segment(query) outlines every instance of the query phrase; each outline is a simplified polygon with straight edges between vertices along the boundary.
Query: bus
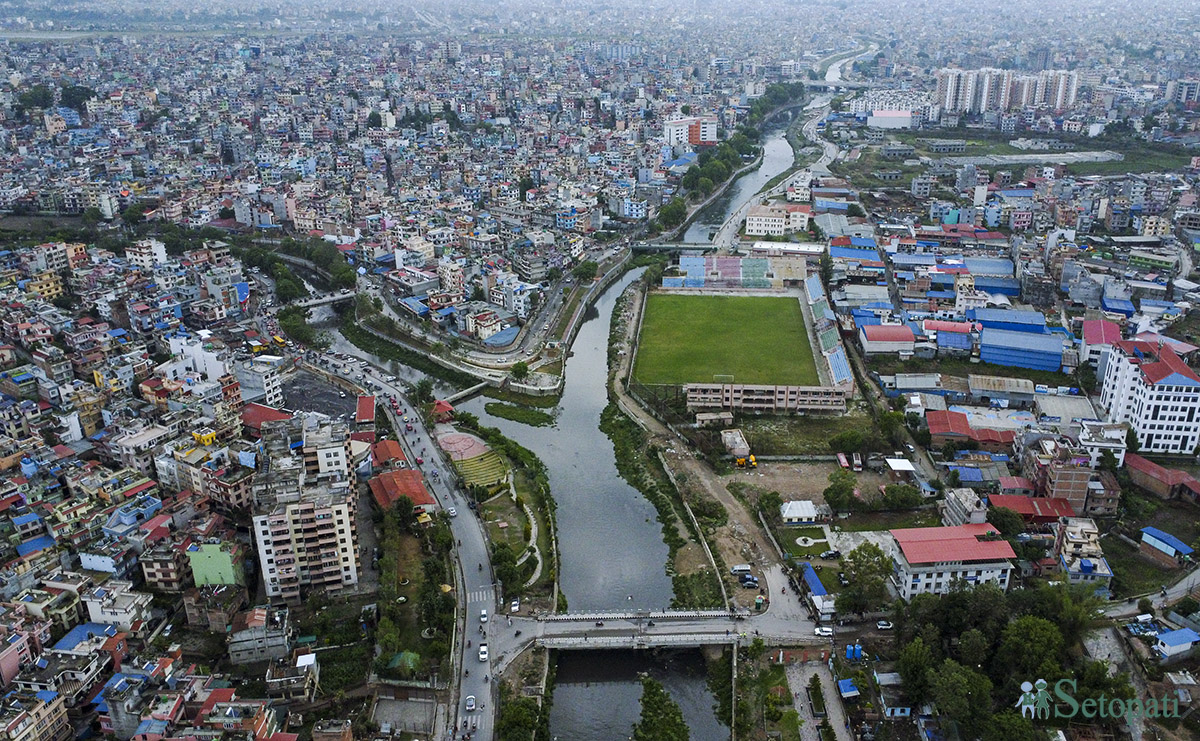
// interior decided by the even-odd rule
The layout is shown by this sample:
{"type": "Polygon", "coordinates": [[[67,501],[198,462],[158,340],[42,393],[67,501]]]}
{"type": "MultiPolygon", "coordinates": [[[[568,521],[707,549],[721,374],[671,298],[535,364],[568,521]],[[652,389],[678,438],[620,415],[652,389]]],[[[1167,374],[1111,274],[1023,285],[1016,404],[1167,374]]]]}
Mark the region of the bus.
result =
{"type": "Polygon", "coordinates": [[[862,458],[860,453],[855,452],[852,457],[853,465],[852,467],[854,472],[863,472],[863,465],[862,458]]]}
{"type": "Polygon", "coordinates": [[[281,346],[286,345],[286,341],[280,336],[276,335],[272,337],[276,343],[281,346]]]}
{"type": "Polygon", "coordinates": [[[850,464],[845,454],[843,453],[838,453],[837,458],[840,466],[844,469],[850,469],[850,464]]]}

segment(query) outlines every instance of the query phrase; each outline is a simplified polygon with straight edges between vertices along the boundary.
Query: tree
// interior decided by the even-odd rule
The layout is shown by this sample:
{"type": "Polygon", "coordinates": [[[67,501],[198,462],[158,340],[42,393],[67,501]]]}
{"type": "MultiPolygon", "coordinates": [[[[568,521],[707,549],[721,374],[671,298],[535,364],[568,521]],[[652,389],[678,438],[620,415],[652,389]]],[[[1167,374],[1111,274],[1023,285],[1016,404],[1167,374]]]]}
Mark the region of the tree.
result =
{"type": "Polygon", "coordinates": [[[431,380],[427,378],[422,378],[414,385],[413,396],[417,402],[422,404],[427,403],[433,400],[433,384],[431,380]]]}
{"type": "Polygon", "coordinates": [[[829,486],[824,490],[823,494],[827,504],[835,511],[847,511],[855,500],[853,493],[855,488],[856,480],[852,473],[843,469],[837,469],[828,475],[829,486]]]}
{"type": "Polygon", "coordinates": [[[860,205],[856,203],[853,203],[848,206],[847,212],[847,216],[852,217],[865,217],[866,213],[860,205]]]}
{"type": "Polygon", "coordinates": [[[696,189],[704,195],[708,195],[712,191],[716,184],[710,178],[701,176],[696,185],[696,189]]]}
{"type": "Polygon", "coordinates": [[[28,91],[20,93],[17,98],[19,106],[24,109],[43,109],[51,107],[54,101],[54,96],[52,90],[47,86],[43,84],[33,85],[28,91]]]}
{"type": "Polygon", "coordinates": [[[1006,710],[991,717],[983,727],[981,741],[1038,741],[1045,738],[1045,735],[1036,731],[1030,719],[1017,714],[1011,710],[1006,710]]]}
{"type": "Polygon", "coordinates": [[[511,368],[510,373],[515,380],[520,381],[528,377],[530,371],[528,365],[525,361],[517,361],[511,368]]]}
{"type": "Polygon", "coordinates": [[[1003,536],[1015,536],[1025,531],[1026,527],[1023,519],[1020,514],[1007,507],[991,507],[987,513],[987,521],[993,525],[1003,536]]]}
{"type": "Polygon", "coordinates": [[[679,705],[672,700],[661,683],[649,677],[642,677],[641,715],[638,722],[633,725],[632,741],[688,741],[690,734],[679,705]]]}
{"type": "Polygon", "coordinates": [[[769,491],[760,495],[758,499],[758,509],[769,522],[778,522],[781,518],[781,508],[783,503],[781,495],[776,491],[769,491]]]}
{"type": "Polygon", "coordinates": [[[144,221],[144,211],[142,205],[134,204],[125,209],[122,213],[122,219],[127,225],[132,226],[144,221]]]}
{"type": "Polygon", "coordinates": [[[833,262],[828,250],[822,252],[819,265],[821,280],[823,284],[827,285],[831,282],[833,273],[833,262]]]}
{"type": "Polygon", "coordinates": [[[83,212],[82,217],[83,223],[87,226],[92,227],[99,223],[103,218],[103,214],[98,207],[89,207],[83,212]]]}
{"type": "Polygon", "coordinates": [[[887,600],[888,594],[885,581],[892,572],[892,559],[878,546],[868,541],[857,547],[845,557],[844,569],[849,583],[838,596],[835,603],[838,611],[842,613],[861,613],[877,608],[887,600]]]}
{"type": "Polygon", "coordinates": [[[958,645],[958,658],[964,665],[978,669],[986,662],[990,654],[990,643],[985,635],[978,628],[971,628],[960,635],[958,645]]]}
{"type": "Polygon", "coordinates": [[[236,215],[234,209],[229,207],[222,207],[218,213],[218,217],[223,220],[227,220],[234,219],[236,215]]]}
{"type": "Polygon", "coordinates": [[[519,179],[518,186],[520,193],[520,200],[523,202],[527,201],[527,192],[535,188],[535,183],[532,178],[527,175],[524,175],[519,179]]]}
{"type": "Polygon", "coordinates": [[[931,671],[930,693],[940,712],[959,724],[967,732],[962,734],[964,738],[974,737],[978,730],[985,726],[991,715],[992,697],[992,683],[987,677],[952,660],[946,658],[937,669],[931,671]]]}
{"type": "Polygon", "coordinates": [[[883,496],[879,502],[881,509],[896,511],[911,509],[921,506],[925,500],[917,487],[905,484],[890,484],[885,487],[883,496]]]}
{"type": "Polygon", "coordinates": [[[681,224],[687,216],[687,207],[681,198],[674,198],[659,210],[659,219],[667,228],[673,228],[681,224]]]}
{"type": "Polygon", "coordinates": [[[1128,429],[1125,440],[1127,449],[1127,452],[1136,453],[1140,452],[1140,444],[1136,433],[1132,427],[1128,429]]]}
{"type": "Polygon", "coordinates": [[[692,108],[689,104],[683,104],[680,109],[681,113],[685,116],[690,116],[692,108]]]}
{"type": "Polygon", "coordinates": [[[1063,637],[1058,627],[1048,619],[1025,614],[1013,620],[1005,628],[995,656],[996,676],[1032,677],[1047,660],[1057,663],[1064,648],[1063,637]]]}
{"type": "Polygon", "coordinates": [[[91,99],[97,97],[97,93],[89,87],[74,85],[64,85],[60,91],[60,101],[62,106],[73,109],[77,111],[83,111],[86,106],[86,102],[91,99]]]}
{"type": "Polygon", "coordinates": [[[581,263],[572,269],[572,274],[580,283],[594,281],[596,277],[599,267],[598,263],[589,260],[581,263]]]}
{"type": "Polygon", "coordinates": [[[702,176],[699,166],[692,165],[684,174],[680,182],[683,188],[688,190],[692,190],[696,188],[702,176]]]}
{"type": "Polygon", "coordinates": [[[833,451],[848,454],[855,452],[861,452],[864,446],[864,437],[862,433],[856,430],[847,430],[836,435],[829,439],[828,444],[833,451]]]}
{"type": "Polygon", "coordinates": [[[368,115],[366,124],[369,129],[377,129],[382,127],[382,117],[379,111],[371,111],[368,115]]]}
{"type": "Polygon", "coordinates": [[[914,705],[919,705],[927,700],[929,696],[931,673],[934,666],[934,661],[932,651],[922,638],[918,636],[908,643],[901,651],[897,664],[897,670],[900,675],[904,690],[914,705]]]}

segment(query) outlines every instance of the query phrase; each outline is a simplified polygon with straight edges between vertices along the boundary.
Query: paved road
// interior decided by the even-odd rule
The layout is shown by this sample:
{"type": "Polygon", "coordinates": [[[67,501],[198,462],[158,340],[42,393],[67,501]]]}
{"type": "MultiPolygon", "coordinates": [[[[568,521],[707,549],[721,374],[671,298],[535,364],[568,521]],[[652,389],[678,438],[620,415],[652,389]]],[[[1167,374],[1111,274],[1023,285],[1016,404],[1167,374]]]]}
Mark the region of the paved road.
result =
{"type": "MultiPolygon", "coordinates": [[[[405,434],[402,416],[394,414],[385,398],[383,403],[411,463],[425,474],[427,487],[444,510],[456,510],[456,515],[450,519],[451,530],[457,542],[458,564],[461,572],[459,597],[463,621],[457,635],[455,668],[458,679],[457,710],[449,715],[461,730],[462,719],[475,720],[479,726],[473,737],[479,741],[492,739],[495,710],[490,679],[492,663],[479,661],[478,652],[481,641],[490,643],[497,621],[480,624],[480,611],[486,609],[490,617],[496,613],[498,601],[485,533],[479,520],[468,507],[468,500],[452,483],[452,467],[437,447],[429,430],[425,428],[418,414],[407,414],[415,430],[405,434]],[[472,714],[465,711],[465,697],[474,695],[479,709],[472,714]],[[478,564],[476,569],[469,569],[471,563],[478,564]],[[425,463],[415,463],[421,457],[425,463]],[[478,632],[482,624],[485,633],[478,632]]],[[[366,371],[367,378],[383,387],[380,396],[396,396],[402,411],[413,409],[400,384],[387,381],[388,372],[368,365],[366,371]]],[[[446,729],[435,729],[444,734],[446,729]]]]}

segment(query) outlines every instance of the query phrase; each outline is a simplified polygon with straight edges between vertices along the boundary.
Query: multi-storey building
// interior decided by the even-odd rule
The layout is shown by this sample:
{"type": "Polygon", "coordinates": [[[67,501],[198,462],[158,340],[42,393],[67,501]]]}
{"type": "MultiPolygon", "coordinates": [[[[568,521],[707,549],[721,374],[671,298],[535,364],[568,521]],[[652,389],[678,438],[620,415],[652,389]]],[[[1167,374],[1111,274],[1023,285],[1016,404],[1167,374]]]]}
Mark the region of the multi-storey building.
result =
{"type": "Polygon", "coordinates": [[[1200,379],[1169,345],[1130,340],[1114,342],[1102,357],[1100,365],[1102,379],[1101,404],[1110,422],[1127,422],[1135,432],[1141,450],[1153,453],[1191,454],[1200,442],[1200,379]]]}
{"type": "Polygon", "coordinates": [[[72,727],[68,721],[65,697],[54,692],[20,691],[6,697],[0,709],[0,738],[4,741],[65,741],[73,735],[72,727]]]}
{"type": "Polygon", "coordinates": [[[268,595],[291,601],[300,599],[301,588],[335,591],[358,584],[358,552],[355,522],[356,511],[355,476],[351,464],[349,429],[344,422],[299,416],[292,419],[266,423],[263,427],[263,443],[270,465],[259,471],[254,481],[253,496],[254,502],[253,533],[268,595]]]}
{"type": "Polygon", "coordinates": [[[994,526],[985,523],[945,527],[898,529],[890,531],[895,542],[893,581],[900,596],[907,600],[921,593],[947,594],[959,583],[971,586],[991,582],[1006,591],[1013,567],[1010,560],[1016,557],[1011,547],[995,530],[994,526]]]}
{"type": "Polygon", "coordinates": [[[664,123],[664,138],[667,144],[674,146],[683,144],[698,145],[716,145],[717,139],[718,121],[716,117],[688,117],[675,119],[664,123]]]}

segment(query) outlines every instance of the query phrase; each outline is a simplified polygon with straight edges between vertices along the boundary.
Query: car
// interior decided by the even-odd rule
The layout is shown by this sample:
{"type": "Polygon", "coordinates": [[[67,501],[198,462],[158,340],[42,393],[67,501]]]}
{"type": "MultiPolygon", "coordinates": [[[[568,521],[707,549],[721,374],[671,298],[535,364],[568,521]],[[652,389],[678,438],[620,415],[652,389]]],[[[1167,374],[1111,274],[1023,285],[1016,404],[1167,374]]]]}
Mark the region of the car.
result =
{"type": "Polygon", "coordinates": [[[910,443],[905,444],[905,449],[911,454],[915,454],[916,450],[915,446],[910,443]]]}
{"type": "Polygon", "coordinates": [[[168,624],[162,632],[162,637],[168,637],[171,635],[173,628],[173,624],[168,624]]]}
{"type": "MultiPolygon", "coordinates": [[[[457,517],[457,509],[452,507],[447,510],[448,515],[451,517],[457,517]]],[[[486,616],[485,614],[482,621],[486,623],[486,616]]]]}
{"type": "Polygon", "coordinates": [[[415,462],[419,465],[424,464],[424,459],[421,457],[416,457],[415,462]]]}
{"type": "Polygon", "coordinates": [[[413,432],[415,428],[414,428],[412,424],[406,424],[404,429],[408,432],[413,432]]]}
{"type": "Polygon", "coordinates": [[[514,598],[510,604],[510,613],[515,613],[519,612],[520,608],[520,598],[514,598]]]}
{"type": "Polygon", "coordinates": [[[840,584],[844,587],[845,586],[849,586],[849,581],[845,576],[844,572],[839,572],[837,576],[840,584]]]}
{"type": "Polygon", "coordinates": [[[833,632],[832,628],[828,627],[815,627],[814,630],[814,635],[820,637],[833,637],[833,632]]]}
{"type": "Polygon", "coordinates": [[[886,631],[887,630],[891,630],[894,628],[894,624],[892,622],[884,620],[879,620],[876,624],[877,629],[886,631]]]}
{"type": "Polygon", "coordinates": [[[486,609],[480,609],[480,623],[488,623],[488,614],[486,609]]]}
{"type": "Polygon", "coordinates": [[[836,550],[828,550],[821,553],[819,557],[825,560],[832,560],[840,558],[840,552],[836,550]]]}
{"type": "Polygon", "coordinates": [[[465,709],[468,713],[476,710],[476,699],[474,695],[467,695],[465,702],[465,709]]]}
{"type": "Polygon", "coordinates": [[[747,580],[742,580],[740,585],[744,588],[751,589],[755,589],[759,588],[759,582],[755,579],[749,579],[747,580]]]}
{"type": "Polygon", "coordinates": [[[543,325],[542,330],[545,331],[549,329],[549,324],[547,323],[543,325]]]}
{"type": "Polygon", "coordinates": [[[478,657],[480,662],[487,662],[489,654],[488,653],[488,648],[487,644],[479,644],[478,657]]]}

